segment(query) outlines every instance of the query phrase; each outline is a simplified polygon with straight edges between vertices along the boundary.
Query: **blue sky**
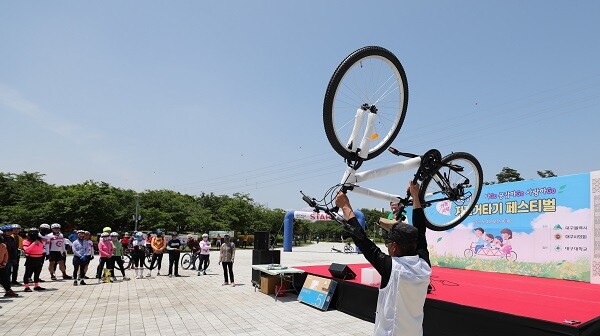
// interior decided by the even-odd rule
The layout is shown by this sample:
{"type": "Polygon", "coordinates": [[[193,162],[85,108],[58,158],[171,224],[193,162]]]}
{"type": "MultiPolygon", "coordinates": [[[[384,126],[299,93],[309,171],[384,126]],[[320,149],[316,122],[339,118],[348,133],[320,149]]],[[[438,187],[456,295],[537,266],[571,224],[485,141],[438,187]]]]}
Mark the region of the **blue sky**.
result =
{"type": "MultiPolygon", "coordinates": [[[[480,159],[488,182],[505,166],[517,169],[525,179],[537,178],[536,170],[553,170],[558,176],[599,170],[598,135],[600,97],[599,3],[595,1],[452,1],[430,2],[402,1],[361,2],[355,1],[172,1],[34,2],[14,1],[0,3],[0,172],[36,171],[46,174],[46,182],[61,185],[93,180],[136,190],[171,189],[190,194],[244,192],[269,208],[303,208],[299,189],[318,197],[339,181],[345,164],[330,147],[322,128],[322,102],[329,78],[340,61],[349,53],[365,45],[380,45],[396,53],[406,70],[410,92],[407,117],[393,147],[418,154],[437,147],[444,155],[453,151],[468,151],[480,159]]],[[[410,174],[406,173],[370,185],[391,192],[404,189],[410,174]]],[[[388,207],[379,201],[352,195],[355,207],[388,207]]],[[[389,163],[395,159],[386,153],[364,165],[366,169],[389,163]]]]}

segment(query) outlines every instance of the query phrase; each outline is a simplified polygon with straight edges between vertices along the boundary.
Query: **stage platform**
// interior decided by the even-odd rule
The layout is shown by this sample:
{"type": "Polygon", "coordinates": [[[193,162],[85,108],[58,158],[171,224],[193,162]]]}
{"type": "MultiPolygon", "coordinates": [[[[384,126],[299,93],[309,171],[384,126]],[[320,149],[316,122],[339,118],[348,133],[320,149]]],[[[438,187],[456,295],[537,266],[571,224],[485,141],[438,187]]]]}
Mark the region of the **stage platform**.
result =
{"type": "MultiPolygon", "coordinates": [[[[427,296],[425,306],[424,335],[503,335],[600,335],[600,285],[573,281],[542,278],[497,273],[433,267],[432,276],[433,292],[427,296]]],[[[330,307],[369,321],[374,321],[378,288],[361,284],[361,268],[372,267],[368,264],[350,264],[349,266],[357,275],[356,279],[343,281],[338,279],[338,286],[330,307]]],[[[297,266],[307,273],[330,278],[329,265],[297,266]]]]}

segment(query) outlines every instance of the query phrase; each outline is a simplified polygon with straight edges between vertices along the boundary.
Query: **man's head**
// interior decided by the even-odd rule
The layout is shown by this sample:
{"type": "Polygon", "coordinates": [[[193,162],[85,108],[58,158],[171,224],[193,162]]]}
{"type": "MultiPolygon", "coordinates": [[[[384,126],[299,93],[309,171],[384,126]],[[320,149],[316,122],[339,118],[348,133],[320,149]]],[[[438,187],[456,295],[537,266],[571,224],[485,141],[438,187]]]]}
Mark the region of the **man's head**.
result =
{"type": "Polygon", "coordinates": [[[385,237],[385,243],[388,250],[388,254],[393,257],[416,255],[416,250],[418,234],[418,229],[413,226],[401,222],[393,225],[385,237]]]}
{"type": "Polygon", "coordinates": [[[392,212],[397,212],[399,208],[399,204],[396,202],[390,202],[390,207],[392,212]]]}
{"type": "Polygon", "coordinates": [[[52,232],[57,233],[59,233],[61,229],[61,225],[57,223],[55,223],[51,225],[51,228],[52,232]]]}
{"type": "Polygon", "coordinates": [[[12,224],[13,230],[13,234],[18,235],[21,230],[21,226],[18,224],[12,224]]]}
{"type": "Polygon", "coordinates": [[[224,240],[227,244],[229,242],[230,238],[231,237],[227,234],[225,234],[224,236],[224,240]]]}
{"type": "Polygon", "coordinates": [[[79,230],[76,232],[78,239],[83,240],[85,239],[85,231],[83,230],[79,230]]]}

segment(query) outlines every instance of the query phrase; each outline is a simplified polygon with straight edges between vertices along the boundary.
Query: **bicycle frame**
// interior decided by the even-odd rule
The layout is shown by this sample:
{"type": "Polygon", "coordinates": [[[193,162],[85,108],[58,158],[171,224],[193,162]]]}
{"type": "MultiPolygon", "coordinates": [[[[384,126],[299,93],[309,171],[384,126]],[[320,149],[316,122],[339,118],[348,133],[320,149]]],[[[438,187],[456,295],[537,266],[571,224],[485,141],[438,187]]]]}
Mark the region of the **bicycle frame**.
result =
{"type": "Polygon", "coordinates": [[[362,182],[372,180],[386,176],[403,172],[412,169],[418,169],[421,162],[421,157],[415,157],[404,161],[398,162],[382,167],[362,172],[358,172],[352,167],[347,167],[340,183],[351,188],[347,190],[375,198],[391,202],[397,202],[402,196],[356,185],[362,182]]]}

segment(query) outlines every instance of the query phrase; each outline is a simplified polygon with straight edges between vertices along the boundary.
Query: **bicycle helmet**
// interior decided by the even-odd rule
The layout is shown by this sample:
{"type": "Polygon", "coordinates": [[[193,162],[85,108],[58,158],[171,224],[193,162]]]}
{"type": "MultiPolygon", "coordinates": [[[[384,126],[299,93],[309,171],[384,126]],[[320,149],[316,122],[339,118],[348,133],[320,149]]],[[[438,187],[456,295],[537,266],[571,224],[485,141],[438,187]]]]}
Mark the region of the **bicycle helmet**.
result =
{"type": "Polygon", "coordinates": [[[112,232],[111,234],[110,232],[110,236],[118,237],[120,235],[116,232],[112,232]]]}
{"type": "Polygon", "coordinates": [[[208,238],[208,234],[204,233],[202,236],[202,238],[208,238]]]}
{"type": "Polygon", "coordinates": [[[112,230],[111,228],[107,226],[108,227],[104,227],[103,229],[103,233],[104,232],[110,233],[112,230]]]}
{"type": "Polygon", "coordinates": [[[21,229],[21,226],[18,224],[12,224],[13,229],[21,229]]]}
{"type": "Polygon", "coordinates": [[[109,237],[109,233],[105,232],[103,232],[100,236],[103,238],[109,237]]]}
{"type": "Polygon", "coordinates": [[[124,237],[129,237],[130,234],[127,232],[125,232],[124,235],[124,237]]]}
{"type": "Polygon", "coordinates": [[[51,229],[51,226],[49,224],[43,223],[45,224],[41,224],[39,228],[42,229],[51,229]]]}
{"type": "Polygon", "coordinates": [[[83,230],[77,230],[77,232],[75,233],[80,234],[85,234],[85,231],[83,230]]]}
{"type": "Polygon", "coordinates": [[[140,237],[144,236],[143,235],[143,233],[141,232],[137,232],[136,231],[135,236],[140,237]]]}
{"type": "Polygon", "coordinates": [[[52,229],[60,229],[61,227],[61,225],[57,223],[53,223],[50,227],[52,229]]]}
{"type": "Polygon", "coordinates": [[[163,231],[159,229],[157,231],[156,229],[156,234],[158,237],[162,237],[163,235],[163,231]]]}
{"type": "Polygon", "coordinates": [[[84,234],[86,235],[90,235],[92,234],[88,231],[84,231],[84,234]]]}

